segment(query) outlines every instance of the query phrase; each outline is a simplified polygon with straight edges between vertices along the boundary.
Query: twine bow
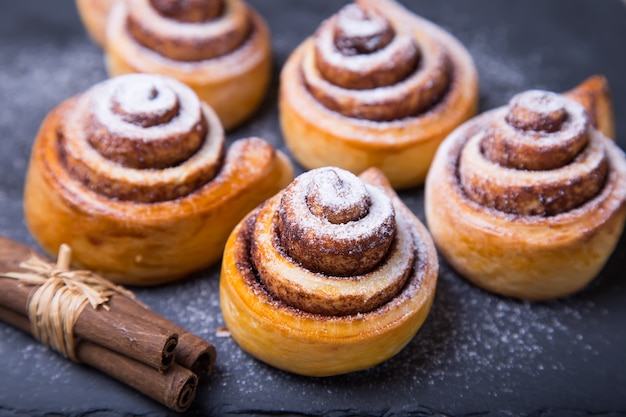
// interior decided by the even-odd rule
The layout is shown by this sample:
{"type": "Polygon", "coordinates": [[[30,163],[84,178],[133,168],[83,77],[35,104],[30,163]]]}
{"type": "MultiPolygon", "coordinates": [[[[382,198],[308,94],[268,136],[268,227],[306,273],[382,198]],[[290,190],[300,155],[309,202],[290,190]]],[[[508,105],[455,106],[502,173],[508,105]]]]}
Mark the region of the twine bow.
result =
{"type": "Polygon", "coordinates": [[[107,303],[112,295],[119,294],[135,300],[133,293],[107,280],[88,270],[70,270],[71,250],[68,245],[62,244],[60,248],[56,265],[47,261],[33,253],[29,259],[20,263],[19,267],[25,271],[5,273],[1,276],[18,280],[24,284],[38,287],[30,298],[28,306],[28,315],[33,336],[43,343],[59,352],[64,356],[78,362],[75,351],[74,326],[82,310],[89,304],[95,309],[101,307],[109,311],[107,303]]]}

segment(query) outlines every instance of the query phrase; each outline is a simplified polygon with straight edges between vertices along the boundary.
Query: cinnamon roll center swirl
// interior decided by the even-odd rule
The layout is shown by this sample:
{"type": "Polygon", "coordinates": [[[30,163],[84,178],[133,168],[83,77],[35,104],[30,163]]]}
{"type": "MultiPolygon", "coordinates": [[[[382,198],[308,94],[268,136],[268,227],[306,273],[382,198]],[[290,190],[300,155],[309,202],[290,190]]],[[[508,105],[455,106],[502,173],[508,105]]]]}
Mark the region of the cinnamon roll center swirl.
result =
{"type": "Polygon", "coordinates": [[[60,132],[60,143],[65,164],[73,177],[95,192],[110,198],[140,202],[154,202],[171,200],[190,193],[213,178],[221,166],[224,146],[223,129],[215,113],[201,102],[190,88],[174,79],[148,74],[130,74],[108,80],[93,87],[77,99],[77,103],[60,132]]]}
{"type": "Polygon", "coordinates": [[[178,99],[171,89],[158,89],[153,82],[143,82],[118,87],[112,97],[112,111],[119,116],[125,122],[138,125],[145,128],[164,123],[168,123],[171,119],[179,114],[180,106],[178,99]]]}
{"type": "Polygon", "coordinates": [[[371,202],[367,189],[361,181],[354,181],[353,178],[338,174],[336,170],[329,170],[320,171],[311,183],[306,195],[306,202],[309,209],[314,216],[324,218],[333,224],[338,224],[347,223],[351,221],[357,221],[365,217],[368,213],[371,202]]]}
{"type": "Polygon", "coordinates": [[[538,170],[554,169],[569,163],[581,152],[588,142],[589,120],[583,107],[579,104],[560,95],[546,91],[532,90],[517,95],[510,101],[506,115],[498,118],[492,122],[482,148],[487,158],[503,166],[519,169],[538,170]]]}
{"type": "Polygon", "coordinates": [[[335,276],[350,276],[362,274],[372,269],[381,262],[387,253],[395,235],[395,214],[393,206],[383,192],[372,186],[363,184],[357,177],[346,171],[335,168],[322,168],[302,175],[289,186],[283,195],[278,216],[278,233],[281,246],[289,256],[308,270],[335,276]]]}
{"type": "Polygon", "coordinates": [[[584,108],[579,104],[558,94],[542,91],[532,90],[515,96],[510,102],[508,108],[494,111],[492,119],[485,130],[470,138],[463,149],[459,160],[458,173],[465,193],[479,204],[512,214],[531,216],[553,216],[575,209],[591,199],[601,191],[608,174],[608,162],[600,133],[591,128],[584,108]]]}
{"type": "Polygon", "coordinates": [[[518,129],[528,131],[528,130],[537,131],[554,132],[560,129],[567,117],[566,102],[557,94],[544,91],[535,90],[531,90],[513,97],[509,104],[509,111],[505,118],[506,122],[518,129]]]}
{"type": "Polygon", "coordinates": [[[127,167],[143,169],[151,168],[160,169],[175,166],[191,157],[201,146],[206,135],[208,127],[199,101],[189,88],[181,88],[159,77],[144,77],[140,75],[128,75],[123,82],[110,83],[98,89],[98,94],[91,94],[91,120],[93,127],[88,136],[89,143],[105,158],[127,167]]]}
{"type": "Polygon", "coordinates": [[[377,11],[354,4],[350,4],[322,23],[313,38],[312,50],[304,56],[302,67],[304,81],[311,94],[325,107],[348,117],[378,121],[390,121],[418,115],[425,112],[442,99],[448,90],[452,79],[451,63],[445,49],[435,40],[401,22],[393,22],[377,11]]]}
{"type": "Polygon", "coordinates": [[[273,298],[302,311],[330,316],[339,316],[369,312],[392,300],[403,289],[416,263],[416,239],[411,221],[395,214],[407,209],[397,203],[380,188],[363,182],[349,172],[336,168],[320,168],[301,175],[280,194],[269,200],[255,213],[251,228],[250,251],[252,261],[260,282],[273,298]],[[329,217],[331,211],[338,214],[329,217]]]}
{"type": "Polygon", "coordinates": [[[128,0],[128,15],[126,21],[128,31],[139,44],[171,60],[193,62],[216,58],[232,52],[246,41],[253,29],[249,11],[243,0],[128,0]]]}
{"type": "Polygon", "coordinates": [[[373,53],[383,48],[389,44],[394,36],[394,31],[389,22],[385,18],[374,12],[367,11],[355,4],[350,4],[339,11],[337,18],[333,39],[335,46],[342,54],[347,56],[373,53]]]}
{"type": "Polygon", "coordinates": [[[163,16],[183,22],[197,23],[207,21],[219,17],[222,13],[224,8],[224,4],[223,0],[150,0],[151,6],[163,16]]]}

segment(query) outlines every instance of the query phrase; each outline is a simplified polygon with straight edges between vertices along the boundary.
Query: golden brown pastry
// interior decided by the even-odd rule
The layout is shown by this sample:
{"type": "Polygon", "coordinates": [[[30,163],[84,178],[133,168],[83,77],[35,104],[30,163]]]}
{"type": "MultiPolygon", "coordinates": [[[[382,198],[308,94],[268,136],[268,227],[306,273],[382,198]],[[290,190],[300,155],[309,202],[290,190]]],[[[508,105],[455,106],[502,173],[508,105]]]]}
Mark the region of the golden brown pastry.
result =
{"type": "Polygon", "coordinates": [[[292,168],[286,157],[261,139],[253,138],[237,141],[225,152],[224,133],[216,114],[185,85],[167,77],[143,74],[133,74],[114,78],[96,85],[84,93],[67,100],[52,110],[42,124],[33,148],[25,185],[24,204],[26,223],[33,236],[47,252],[54,254],[62,242],[71,245],[76,265],[98,272],[118,282],[147,285],[173,280],[210,265],[219,259],[230,231],[251,209],[286,185],[293,177],[292,168]]]}
{"type": "Polygon", "coordinates": [[[583,288],[599,273],[613,250],[623,230],[626,213],[626,159],[623,152],[601,132],[613,132],[613,121],[600,111],[612,112],[606,81],[601,77],[594,77],[564,95],[534,89],[513,97],[507,106],[484,113],[458,128],[444,142],[437,153],[426,182],[425,199],[428,226],[442,255],[459,273],[480,287],[499,294],[530,300],[543,300],[566,296],[583,288]]]}
{"type": "Polygon", "coordinates": [[[357,177],[345,170],[327,167],[313,170],[301,175],[284,190],[250,213],[234,230],[227,243],[223,259],[220,285],[221,305],[226,324],[233,337],[245,351],[265,362],[279,368],[303,375],[322,376],[345,373],[373,366],[393,356],[411,340],[427,316],[434,296],[438,271],[438,261],[433,242],[425,228],[395,194],[383,174],[374,167],[357,177]]]}
{"type": "Polygon", "coordinates": [[[268,86],[271,73],[271,42],[268,27],[260,15],[241,0],[124,0],[115,5],[109,17],[107,26],[106,59],[108,71],[111,76],[134,72],[162,74],[175,78],[191,87],[199,97],[215,110],[226,129],[231,129],[249,117],[259,106],[268,86]]]}
{"type": "Polygon", "coordinates": [[[451,35],[436,25],[417,16],[391,0],[358,0],[341,9],[338,13],[322,23],[314,36],[304,41],[290,56],[281,73],[279,103],[281,128],[287,144],[297,160],[308,169],[331,165],[343,168],[357,174],[372,166],[380,168],[395,188],[404,188],[422,183],[437,147],[449,132],[476,113],[478,94],[477,73],[472,59],[466,49],[451,35]]]}
{"type": "Polygon", "coordinates": [[[99,46],[103,46],[105,42],[106,23],[111,7],[116,0],[75,0],[77,10],[85,28],[90,36],[99,46]]]}

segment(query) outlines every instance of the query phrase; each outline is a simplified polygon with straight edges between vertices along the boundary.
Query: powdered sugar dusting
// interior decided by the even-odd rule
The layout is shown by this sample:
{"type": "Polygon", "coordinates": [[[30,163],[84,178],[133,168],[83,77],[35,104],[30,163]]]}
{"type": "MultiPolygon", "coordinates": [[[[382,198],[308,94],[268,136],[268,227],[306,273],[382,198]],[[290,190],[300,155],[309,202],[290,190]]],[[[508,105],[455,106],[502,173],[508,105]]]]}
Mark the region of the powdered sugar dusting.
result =
{"type": "Polygon", "coordinates": [[[494,28],[494,32],[490,34],[480,31],[474,31],[465,34],[465,44],[469,50],[477,66],[482,91],[497,91],[499,94],[488,94],[481,97],[482,108],[486,110],[501,106],[517,93],[533,88],[542,87],[534,83],[538,72],[542,73],[544,79],[547,75],[557,79],[561,77],[561,69],[549,68],[544,65],[546,58],[539,48],[523,56],[523,60],[520,56],[513,56],[502,53],[510,48],[509,41],[511,36],[509,28],[500,27],[494,28]]]}
{"type": "MultiPolygon", "coordinates": [[[[451,375],[462,383],[473,385],[473,380],[490,377],[486,370],[495,375],[515,374],[520,373],[537,376],[552,371],[563,371],[565,366],[554,354],[555,347],[567,340],[571,350],[578,352],[580,361],[584,361],[598,354],[597,349],[590,344],[581,333],[572,332],[571,326],[583,321],[590,310],[597,309],[592,301],[577,307],[570,307],[571,302],[554,302],[542,304],[515,301],[489,295],[458,279],[457,275],[444,269],[440,277],[442,290],[439,294],[429,320],[432,327],[427,326],[415,344],[417,351],[414,357],[443,348],[441,354],[433,356],[427,369],[416,370],[415,380],[422,380],[428,385],[436,385],[460,368],[470,370],[464,374],[451,375]],[[438,345],[442,340],[431,332],[443,328],[449,329],[444,338],[455,341],[454,345],[438,345]]],[[[515,389],[515,381],[509,380],[502,389],[515,389]]]]}
{"type": "Polygon", "coordinates": [[[356,206],[360,207],[359,212],[367,212],[370,200],[364,184],[356,176],[350,175],[339,175],[335,169],[326,169],[317,171],[309,185],[307,192],[307,202],[321,206],[323,211],[328,210],[332,212],[345,212],[356,206]]]}
{"type": "Polygon", "coordinates": [[[105,127],[114,134],[143,141],[157,140],[172,136],[182,136],[191,131],[201,118],[202,109],[201,102],[193,91],[185,85],[171,78],[149,74],[128,74],[106,81],[95,86],[90,90],[91,104],[94,114],[105,127]],[[144,127],[126,121],[113,111],[113,104],[117,100],[123,107],[142,112],[148,112],[152,110],[162,110],[178,101],[180,108],[177,115],[167,123],[148,127],[144,127]],[[154,90],[157,98],[152,100],[147,99],[154,90]]]}
{"type": "MultiPolygon", "coordinates": [[[[90,145],[83,125],[86,120],[84,112],[78,111],[71,112],[65,121],[65,131],[72,134],[66,134],[64,143],[67,154],[76,161],[80,161],[93,172],[97,172],[99,177],[107,179],[103,183],[114,184],[129,190],[138,189],[148,186],[156,190],[176,190],[175,185],[191,182],[193,178],[207,172],[211,168],[218,166],[223,149],[224,139],[223,129],[215,112],[207,106],[200,103],[196,98],[196,103],[202,112],[209,126],[208,132],[200,148],[189,158],[178,165],[157,170],[153,169],[138,169],[122,166],[113,161],[109,160],[90,145]]],[[[99,117],[118,127],[118,132],[128,130],[134,133],[131,137],[139,141],[152,136],[159,136],[175,131],[193,117],[189,115],[177,117],[171,121],[175,128],[169,129],[166,124],[162,130],[150,128],[144,128],[121,121],[111,110],[109,106],[109,100],[104,100],[101,94],[92,100],[94,94],[102,89],[110,93],[119,77],[95,86],[80,98],[76,108],[85,111],[89,111],[89,103],[98,103],[99,108],[93,111],[100,112],[99,117]]],[[[171,82],[181,87],[188,88],[173,80],[167,79],[166,82],[171,82]]]]}
{"type": "Polygon", "coordinates": [[[495,121],[497,128],[508,141],[512,142],[525,140],[535,144],[536,147],[541,147],[545,148],[552,147],[556,147],[562,144],[573,142],[578,138],[585,134],[588,126],[588,119],[582,107],[576,103],[572,102],[572,106],[566,106],[568,116],[561,127],[560,131],[550,133],[541,131],[525,131],[517,129],[505,121],[503,116],[499,119],[495,121]]]}
{"type": "Polygon", "coordinates": [[[390,43],[383,48],[368,54],[359,54],[347,56],[336,48],[333,37],[333,21],[331,20],[323,23],[317,33],[316,40],[316,46],[322,54],[325,59],[334,66],[340,68],[344,68],[353,72],[361,72],[366,73],[371,72],[378,66],[382,66],[405,60],[409,60],[416,52],[416,48],[413,42],[413,38],[405,32],[396,33],[390,43]]]}
{"type": "MultiPolygon", "coordinates": [[[[391,202],[381,190],[371,185],[365,185],[371,201],[367,215],[359,220],[341,224],[334,224],[322,217],[312,215],[306,201],[306,193],[310,186],[310,181],[313,181],[317,174],[317,170],[313,170],[299,176],[298,181],[293,184],[289,193],[293,209],[298,219],[300,227],[305,230],[307,236],[318,236],[322,239],[328,238],[332,240],[349,242],[362,239],[371,235],[381,233],[388,235],[393,231],[384,230],[389,218],[394,216],[394,210],[391,202]]],[[[332,168],[338,172],[344,172],[347,177],[354,175],[338,168],[332,168]]]]}
{"type": "Polygon", "coordinates": [[[170,109],[176,106],[177,98],[174,92],[168,88],[160,88],[158,81],[155,77],[134,77],[131,82],[117,84],[113,97],[125,113],[158,113],[166,109],[170,109]]]}
{"type": "MultiPolygon", "coordinates": [[[[212,19],[202,22],[182,22],[162,15],[151,5],[149,0],[136,0],[124,5],[128,9],[128,13],[133,15],[137,19],[151,31],[164,34],[166,38],[173,39],[180,38],[195,39],[216,38],[224,35],[228,36],[229,32],[238,31],[245,31],[247,22],[247,5],[242,1],[224,1],[225,10],[218,18],[212,19]]],[[[121,10],[125,7],[118,6],[121,10]]]]}
{"type": "Polygon", "coordinates": [[[520,106],[525,109],[531,110],[541,114],[550,114],[562,110],[565,105],[565,98],[558,94],[541,90],[527,90],[526,92],[520,93],[513,97],[510,103],[511,106],[520,106]]]}
{"type": "MultiPolygon", "coordinates": [[[[396,295],[397,290],[405,281],[411,271],[416,254],[423,255],[425,251],[413,237],[414,226],[405,219],[397,219],[395,238],[383,262],[375,266],[372,270],[348,279],[310,271],[301,265],[296,263],[275,246],[278,240],[274,233],[276,229],[266,226],[279,204],[279,198],[271,201],[261,211],[257,218],[258,223],[253,236],[255,243],[255,259],[259,260],[256,264],[261,280],[265,282],[269,275],[272,281],[280,281],[282,285],[290,287],[293,291],[304,295],[308,301],[318,297],[323,298],[326,304],[349,297],[358,298],[365,304],[371,299],[380,299],[381,294],[385,294],[386,298],[375,305],[370,305],[371,308],[377,307],[383,302],[396,295]]],[[[358,246],[363,243],[355,240],[354,245],[358,246]]],[[[280,294],[273,294],[278,298],[282,298],[280,294]]]]}
{"type": "Polygon", "coordinates": [[[376,15],[367,15],[362,8],[355,4],[350,4],[346,6],[338,13],[337,24],[345,35],[349,37],[371,37],[385,30],[387,26],[386,22],[382,16],[376,15]]]}
{"type": "MultiPolygon", "coordinates": [[[[598,282],[577,296],[549,303],[525,303],[494,296],[467,283],[444,264],[431,314],[416,337],[394,358],[370,370],[328,378],[307,378],[280,371],[250,357],[230,338],[215,338],[215,330],[223,326],[219,298],[219,265],[174,284],[133,289],[140,299],[159,313],[215,344],[219,355],[213,375],[201,381],[191,415],[436,415],[619,415],[624,408],[623,388],[626,384],[623,361],[610,361],[626,349],[623,336],[625,285],[620,273],[626,263],[623,238],[606,271],[600,274],[598,282]]],[[[45,113],[62,100],[106,78],[101,51],[91,44],[71,13],[56,13],[73,24],[61,27],[40,18],[40,25],[25,25],[25,20],[16,20],[26,30],[22,39],[7,30],[0,46],[3,68],[0,72],[0,96],[5,104],[0,111],[0,131],[4,140],[0,175],[3,235],[33,243],[22,221],[21,193],[32,140],[45,113]],[[48,29],[65,35],[62,42],[38,31],[48,29]]],[[[566,18],[553,20],[554,14],[541,14],[544,10],[559,11],[543,2],[533,3],[534,24],[510,25],[514,17],[484,12],[465,2],[430,2],[421,11],[436,16],[468,45],[480,72],[482,110],[505,104],[514,94],[531,87],[570,88],[576,77],[614,62],[609,76],[624,65],[597,52],[602,48],[586,33],[605,33],[604,40],[619,39],[620,27],[585,25],[590,30],[575,32],[559,30],[565,25],[570,29],[580,27],[566,18]],[[511,35],[523,36],[538,29],[546,35],[548,26],[561,34],[533,44],[539,36],[529,36],[525,53],[518,52],[511,35]],[[582,65],[574,68],[562,58],[570,57],[582,65]],[[574,34],[576,42],[554,43],[574,34]],[[563,50],[576,50],[576,54],[562,54],[563,50]]],[[[2,411],[8,415],[57,414],[166,415],[167,410],[132,390],[89,368],[68,362],[20,332],[0,322],[0,366],[7,391],[2,392],[2,411]]],[[[278,10],[276,14],[265,14],[274,31],[275,60],[282,63],[298,42],[314,30],[313,19],[319,21],[338,7],[333,2],[302,2],[302,7],[284,8],[279,0],[254,1],[262,12],[278,10]]],[[[253,120],[230,135],[231,140],[256,134],[286,151],[277,123],[276,88],[273,84],[265,104],[253,120]]],[[[422,188],[401,191],[402,200],[424,220],[422,188]]],[[[35,17],[48,7],[42,2],[27,13],[35,17]]],[[[594,19],[607,14],[593,3],[594,19]]],[[[608,10],[620,9],[621,3],[605,2],[608,10]]],[[[608,50],[619,50],[617,40],[607,43],[608,50]]],[[[67,9],[69,2],[55,3],[54,8],[67,9]]],[[[402,2],[419,13],[417,3],[402,2]]],[[[570,11],[580,10],[581,3],[574,2],[570,11]]],[[[611,87],[624,90],[618,80],[611,87]]],[[[616,116],[625,113],[616,106],[616,116]]],[[[624,147],[623,136],[616,142],[624,147]]],[[[3,15],[11,17],[11,7],[3,15]]]]}

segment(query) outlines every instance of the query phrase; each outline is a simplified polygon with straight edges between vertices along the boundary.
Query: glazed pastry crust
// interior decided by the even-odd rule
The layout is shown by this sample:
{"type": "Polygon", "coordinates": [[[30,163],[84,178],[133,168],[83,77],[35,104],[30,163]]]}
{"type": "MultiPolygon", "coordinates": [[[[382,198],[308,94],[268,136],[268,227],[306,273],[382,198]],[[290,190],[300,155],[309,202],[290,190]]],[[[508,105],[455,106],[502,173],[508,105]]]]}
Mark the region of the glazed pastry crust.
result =
{"type": "MultiPolygon", "coordinates": [[[[451,266],[470,281],[482,288],[495,293],[527,300],[544,300],[567,296],[584,288],[600,271],[613,251],[623,230],[626,213],[626,166],[623,153],[612,141],[593,129],[593,141],[604,145],[609,167],[608,174],[601,192],[579,207],[548,217],[509,214],[483,206],[470,199],[461,186],[457,172],[461,151],[472,137],[479,133],[501,109],[496,109],[481,115],[457,129],[446,139],[437,153],[426,183],[425,194],[427,223],[439,250],[451,266]]],[[[611,131],[613,122],[600,115],[590,117],[601,122],[599,127],[604,131],[611,131]]],[[[610,102],[601,94],[593,102],[602,103],[604,109],[610,102]]],[[[566,94],[571,97],[579,97],[581,92],[576,89],[566,94]]],[[[582,83],[583,89],[589,87],[589,83],[582,83]]],[[[594,77],[594,83],[603,79],[594,77]]]]}
{"type": "Polygon", "coordinates": [[[269,84],[271,72],[271,41],[269,29],[263,19],[256,11],[249,9],[251,32],[243,44],[233,51],[217,58],[186,62],[174,60],[163,56],[143,46],[132,37],[127,29],[126,23],[127,9],[123,1],[112,9],[107,28],[106,65],[110,76],[137,72],[161,74],[177,79],[192,88],[201,99],[216,111],[225,129],[232,129],[251,116],[261,103],[269,84]]]}
{"type": "Polygon", "coordinates": [[[279,99],[280,122],[285,141],[296,159],[307,169],[325,166],[338,166],[357,174],[372,166],[382,169],[394,188],[406,188],[423,182],[431,161],[438,146],[449,132],[476,113],[478,97],[478,79],[472,58],[456,38],[434,24],[410,13],[395,2],[386,1],[382,2],[362,2],[379,10],[392,21],[409,24],[416,39],[431,43],[433,38],[447,51],[453,70],[452,82],[443,100],[427,113],[398,120],[377,122],[349,117],[328,109],[314,99],[304,82],[302,68],[306,55],[313,54],[314,40],[310,38],[303,42],[290,56],[281,73],[279,99]]]}
{"type": "Polygon", "coordinates": [[[393,356],[409,342],[421,326],[427,316],[434,297],[438,270],[438,262],[434,246],[426,229],[399,200],[380,171],[371,168],[360,177],[367,183],[387,187],[385,191],[393,200],[397,215],[402,217],[411,224],[408,228],[418,242],[416,258],[407,282],[395,297],[370,312],[344,315],[329,315],[310,313],[288,305],[272,296],[263,286],[256,275],[250,257],[250,227],[259,211],[255,210],[238,225],[231,235],[225,249],[220,286],[221,305],[226,324],[233,337],[246,352],[271,365],[287,371],[310,376],[325,376],[351,372],[373,366],[393,356]]]}
{"type": "Polygon", "coordinates": [[[70,99],[51,111],[42,124],[34,145],[25,183],[24,206],[27,227],[42,247],[51,255],[55,255],[61,243],[69,244],[73,251],[73,259],[78,266],[96,271],[120,283],[136,285],[151,285],[171,281],[213,264],[220,258],[225,242],[234,225],[262,200],[272,195],[287,184],[293,177],[292,167],[286,156],[275,150],[263,140],[254,138],[236,141],[227,152],[223,165],[216,177],[201,188],[186,196],[173,200],[146,204],[107,198],[89,189],[68,174],[60,153],[58,132],[66,112],[71,110],[75,99],[70,99]]]}

